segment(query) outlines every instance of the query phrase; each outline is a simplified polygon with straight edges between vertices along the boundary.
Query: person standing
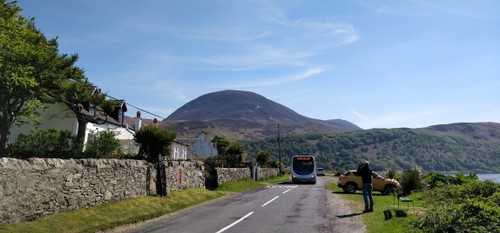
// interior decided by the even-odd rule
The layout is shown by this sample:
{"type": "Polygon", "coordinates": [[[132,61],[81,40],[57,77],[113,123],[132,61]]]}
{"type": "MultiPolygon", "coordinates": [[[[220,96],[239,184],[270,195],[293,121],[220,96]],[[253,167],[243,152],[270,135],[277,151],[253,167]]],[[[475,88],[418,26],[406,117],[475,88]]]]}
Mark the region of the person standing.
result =
{"type": "Polygon", "coordinates": [[[363,161],[358,167],[358,173],[361,175],[362,179],[362,187],[363,197],[365,205],[365,209],[363,213],[373,212],[373,208],[374,204],[372,193],[373,189],[372,180],[372,172],[370,164],[368,161],[363,161]]]}

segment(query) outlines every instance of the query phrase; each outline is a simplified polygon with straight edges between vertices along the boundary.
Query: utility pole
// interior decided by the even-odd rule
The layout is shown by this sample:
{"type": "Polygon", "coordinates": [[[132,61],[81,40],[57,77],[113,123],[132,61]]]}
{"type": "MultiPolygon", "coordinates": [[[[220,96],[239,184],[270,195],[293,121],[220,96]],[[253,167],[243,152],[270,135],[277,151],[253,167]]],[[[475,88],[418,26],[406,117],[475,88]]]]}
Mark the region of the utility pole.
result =
{"type": "Polygon", "coordinates": [[[281,153],[281,146],[280,131],[280,126],[278,123],[278,146],[279,162],[279,173],[282,174],[282,170],[281,166],[282,168],[281,153]]]}

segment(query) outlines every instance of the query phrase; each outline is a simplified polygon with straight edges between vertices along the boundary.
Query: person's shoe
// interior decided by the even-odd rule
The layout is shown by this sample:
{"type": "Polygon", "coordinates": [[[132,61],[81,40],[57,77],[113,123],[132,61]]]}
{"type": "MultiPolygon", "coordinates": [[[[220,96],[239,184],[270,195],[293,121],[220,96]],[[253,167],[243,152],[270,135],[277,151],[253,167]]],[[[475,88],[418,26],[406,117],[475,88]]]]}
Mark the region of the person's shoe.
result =
{"type": "Polygon", "coordinates": [[[369,212],[373,212],[374,211],[372,207],[370,210],[369,208],[369,212]]]}
{"type": "Polygon", "coordinates": [[[362,212],[365,213],[371,212],[370,209],[366,209],[362,212]]]}

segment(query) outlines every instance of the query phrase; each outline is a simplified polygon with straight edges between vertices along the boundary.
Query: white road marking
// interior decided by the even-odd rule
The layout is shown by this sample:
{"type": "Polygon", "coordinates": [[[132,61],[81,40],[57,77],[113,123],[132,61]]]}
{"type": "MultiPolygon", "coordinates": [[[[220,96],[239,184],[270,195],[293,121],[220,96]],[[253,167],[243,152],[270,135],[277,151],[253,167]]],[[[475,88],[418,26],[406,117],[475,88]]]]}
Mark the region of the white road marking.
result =
{"type": "Polygon", "coordinates": [[[280,197],[278,196],[275,197],[261,206],[262,207],[266,206],[267,205],[278,198],[280,197]]]}
{"type": "Polygon", "coordinates": [[[287,190],[282,193],[284,194],[288,192],[292,190],[290,189],[287,190]]]}
{"type": "Polygon", "coordinates": [[[221,233],[225,231],[242,221],[254,213],[255,212],[251,212],[249,213],[236,221],[229,225],[216,232],[217,233],[221,233]]]}

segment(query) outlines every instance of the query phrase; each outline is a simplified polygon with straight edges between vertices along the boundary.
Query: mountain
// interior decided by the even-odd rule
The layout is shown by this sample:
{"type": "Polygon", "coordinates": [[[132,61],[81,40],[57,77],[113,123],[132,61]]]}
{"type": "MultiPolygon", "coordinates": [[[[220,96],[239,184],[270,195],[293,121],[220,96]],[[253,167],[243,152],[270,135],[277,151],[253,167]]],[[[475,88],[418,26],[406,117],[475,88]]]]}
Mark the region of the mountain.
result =
{"type": "MultiPolygon", "coordinates": [[[[453,124],[434,126],[422,129],[397,128],[393,129],[374,129],[341,133],[329,134],[284,135],[281,139],[281,152],[284,164],[290,164],[291,156],[297,154],[310,154],[315,156],[319,166],[334,170],[341,170],[354,169],[360,161],[369,160],[375,170],[382,171],[392,168],[409,169],[418,166],[426,171],[475,173],[500,173],[500,123],[457,123],[453,124]],[[481,134],[481,138],[473,136],[481,134]],[[488,132],[486,137],[484,132],[488,132]]],[[[266,151],[272,154],[275,161],[279,152],[276,140],[271,138],[262,139],[242,142],[250,158],[261,151],[266,151]]]]}
{"type": "Polygon", "coordinates": [[[203,131],[226,136],[236,140],[247,139],[253,139],[278,135],[278,124],[280,128],[280,133],[325,133],[344,132],[360,130],[361,128],[347,121],[338,119],[326,121],[311,118],[303,116],[288,108],[253,92],[232,90],[227,90],[205,94],[189,102],[178,109],[165,119],[160,126],[176,131],[180,135],[195,135],[203,131]]]}
{"type": "Polygon", "coordinates": [[[491,122],[483,122],[481,123],[457,123],[437,125],[426,127],[425,129],[431,130],[445,135],[454,136],[466,137],[472,139],[484,140],[493,141],[500,141],[500,124],[491,122]]]}

